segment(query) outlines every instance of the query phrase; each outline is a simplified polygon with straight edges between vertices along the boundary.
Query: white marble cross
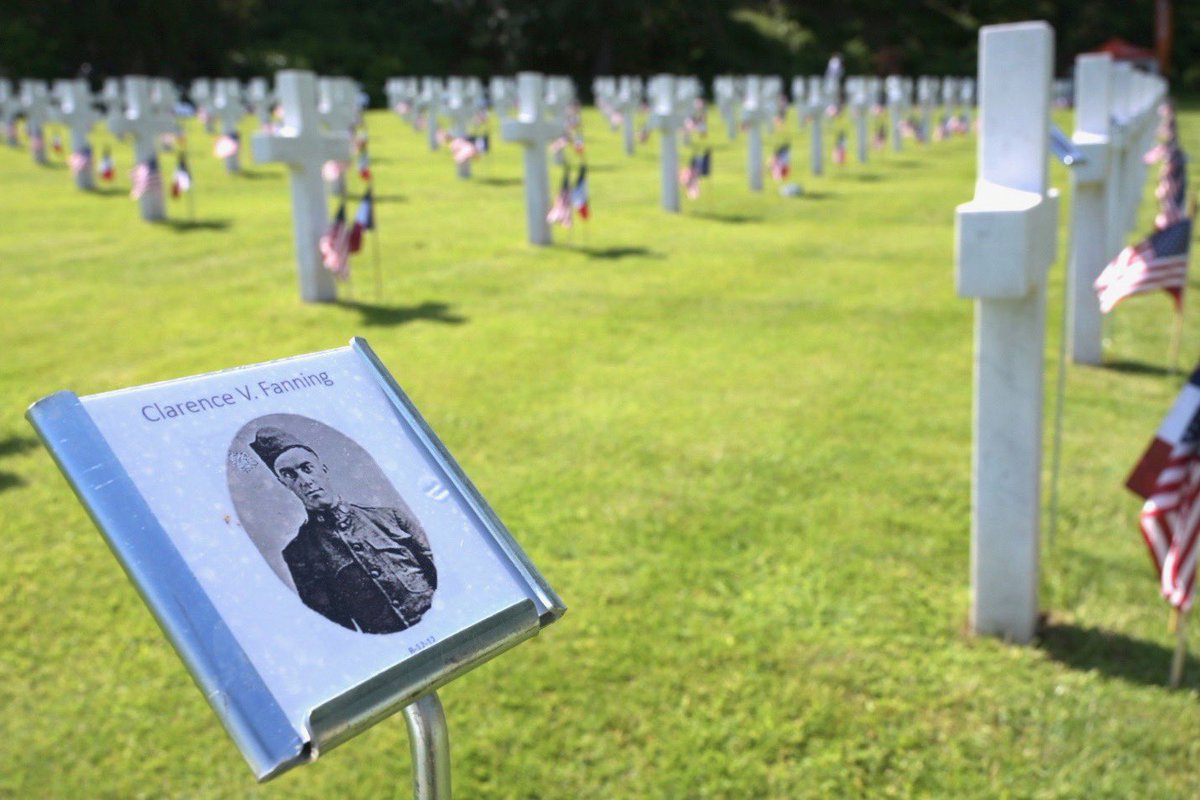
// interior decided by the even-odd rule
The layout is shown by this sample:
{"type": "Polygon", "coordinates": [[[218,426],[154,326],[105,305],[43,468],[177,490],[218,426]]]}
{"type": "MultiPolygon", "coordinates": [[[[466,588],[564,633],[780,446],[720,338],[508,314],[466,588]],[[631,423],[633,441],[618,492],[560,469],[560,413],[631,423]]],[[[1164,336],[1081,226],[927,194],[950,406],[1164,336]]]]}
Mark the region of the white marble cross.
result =
{"type": "Polygon", "coordinates": [[[218,128],[224,136],[230,136],[239,140],[239,147],[224,158],[226,171],[231,174],[238,173],[240,169],[241,155],[239,125],[243,117],[247,116],[247,110],[241,99],[241,90],[238,79],[218,79],[213,82],[212,113],[214,120],[218,122],[218,128]]]}
{"type": "Polygon", "coordinates": [[[1055,259],[1057,194],[1047,188],[1050,87],[1053,67],[1054,31],[1044,21],[982,27],[979,39],[979,69],[982,126],[978,151],[978,172],[974,200],[957,207],[955,245],[957,294],[976,300],[972,481],[971,570],[973,591],[971,619],[973,631],[1027,644],[1035,634],[1038,612],[1040,499],[1046,284],[1047,271],[1055,259]]]}
{"type": "Polygon", "coordinates": [[[324,187],[321,170],[327,160],[345,160],[349,158],[350,141],[348,131],[321,133],[317,110],[316,79],[312,72],[287,69],[277,74],[275,94],[282,106],[283,118],[281,127],[276,134],[259,133],[252,136],[252,155],[255,163],[283,163],[289,168],[295,245],[301,297],[305,302],[331,302],[336,300],[336,289],[331,273],[324,268],[318,244],[329,223],[324,187]]]}
{"type": "Polygon", "coordinates": [[[825,82],[821,76],[810,76],[808,83],[807,98],[807,107],[811,120],[810,151],[811,172],[815,177],[823,174],[823,146],[822,137],[823,121],[828,100],[825,96],[825,82]]]}
{"type": "Polygon", "coordinates": [[[516,105],[516,88],[515,83],[512,79],[501,76],[493,76],[488,82],[488,97],[494,113],[499,117],[503,117],[513,112],[516,105]]]}
{"type": "Polygon", "coordinates": [[[933,110],[937,97],[937,80],[929,76],[920,76],[917,82],[917,99],[920,110],[921,140],[927,143],[932,140],[933,126],[933,110]]]}
{"type": "Polygon", "coordinates": [[[101,91],[100,98],[106,114],[112,114],[114,110],[118,110],[123,106],[124,96],[123,87],[120,79],[115,77],[109,77],[104,80],[101,91]]]}
{"type": "Polygon", "coordinates": [[[806,79],[802,76],[794,76],[791,83],[790,95],[791,103],[794,108],[797,119],[797,126],[802,132],[805,128],[807,116],[806,98],[806,79]]]}
{"type": "MultiPolygon", "coordinates": [[[[61,80],[56,86],[60,104],[56,116],[59,121],[68,127],[72,154],[90,153],[89,136],[93,127],[103,118],[93,107],[91,92],[85,80],[61,80]]],[[[88,190],[94,188],[94,159],[89,155],[85,167],[76,171],[74,176],[76,185],[79,189],[88,190]]]]}
{"type": "Polygon", "coordinates": [[[733,76],[718,76],[714,81],[714,98],[719,112],[726,124],[727,136],[730,141],[736,140],[739,125],[739,121],[737,112],[740,105],[736,84],[733,76]]]}
{"type": "Polygon", "coordinates": [[[622,76],[619,81],[616,94],[612,102],[613,109],[622,116],[623,144],[625,154],[631,156],[635,154],[635,128],[636,114],[641,104],[640,92],[628,76],[622,76]]]}
{"type": "Polygon", "coordinates": [[[677,106],[674,76],[667,74],[657,75],[651,82],[648,91],[652,106],[648,126],[660,132],[661,203],[664,210],[676,213],[680,212],[680,202],[678,178],[678,147],[677,134],[687,114],[677,106]]]}
{"type": "Polygon", "coordinates": [[[505,141],[521,143],[524,151],[524,182],[528,241],[536,245],[547,245],[551,243],[550,225],[546,218],[549,211],[549,177],[546,152],[548,144],[561,134],[561,124],[544,119],[544,78],[540,73],[522,72],[517,75],[517,117],[502,120],[501,135],[505,141]]]}
{"type": "Polygon", "coordinates": [[[192,81],[188,94],[199,116],[203,117],[205,132],[212,133],[214,129],[214,123],[211,114],[211,104],[213,97],[212,81],[206,78],[198,78],[192,81]]]}
{"type": "Polygon", "coordinates": [[[1110,143],[1110,121],[1112,109],[1112,59],[1109,53],[1078,55],[1075,68],[1075,129],[1072,140],[1084,159],[1071,167],[1071,248],[1068,265],[1068,326],[1071,357],[1074,363],[1098,365],[1102,362],[1102,317],[1093,284],[1113,254],[1106,236],[1111,162],[1110,143]]]}
{"type": "Polygon", "coordinates": [[[262,130],[269,130],[273,124],[273,95],[268,81],[263,77],[252,77],[247,85],[246,97],[258,119],[262,130]]]}
{"type": "Polygon", "coordinates": [[[0,122],[5,126],[5,135],[10,146],[17,146],[18,142],[15,130],[16,121],[20,112],[20,106],[19,95],[13,91],[12,83],[6,78],[0,78],[0,122]]]}
{"type": "Polygon", "coordinates": [[[848,102],[855,125],[857,152],[857,158],[860,163],[866,163],[868,159],[869,135],[867,115],[868,111],[867,88],[866,78],[859,76],[855,76],[846,79],[846,90],[848,98],[848,102]]]}
{"type": "MultiPolygon", "coordinates": [[[[463,79],[459,77],[449,77],[446,84],[446,91],[442,98],[440,113],[449,121],[449,133],[452,138],[466,137],[471,119],[475,116],[476,108],[467,95],[463,79]]],[[[465,159],[456,163],[457,176],[461,179],[469,179],[471,175],[471,166],[470,159],[465,159]]]]}
{"type": "Polygon", "coordinates": [[[175,85],[170,79],[162,78],[152,78],[150,85],[152,107],[159,113],[174,116],[179,100],[179,93],[175,85]]]}
{"type": "Polygon", "coordinates": [[[747,169],[748,185],[751,191],[763,191],[763,156],[762,127],[770,118],[762,102],[762,85],[760,76],[747,76],[746,83],[745,98],[742,105],[741,117],[742,125],[747,137],[747,169]]]}
{"type": "Polygon", "coordinates": [[[904,104],[904,96],[901,76],[895,75],[888,75],[885,84],[887,99],[887,107],[893,150],[898,152],[903,149],[903,124],[906,111],[904,104]]]}
{"type": "Polygon", "coordinates": [[[26,116],[26,127],[32,143],[37,136],[41,139],[41,147],[31,147],[32,153],[35,163],[43,164],[47,163],[45,135],[45,126],[50,116],[49,94],[45,82],[37,80],[21,80],[21,104],[26,116]]]}
{"type": "Polygon", "coordinates": [[[426,117],[426,125],[427,141],[430,151],[435,151],[439,148],[438,135],[438,124],[437,109],[440,103],[443,88],[439,78],[427,76],[421,79],[421,87],[417,102],[426,117]]]}
{"type": "MultiPolygon", "coordinates": [[[[175,132],[175,125],[172,117],[156,111],[151,100],[149,79],[141,76],[127,76],[125,80],[125,109],[118,105],[109,113],[108,124],[110,131],[119,138],[131,135],[133,142],[136,166],[146,164],[153,159],[157,162],[159,139],[165,134],[175,132]]],[[[159,181],[141,194],[139,204],[142,220],[157,221],[166,218],[162,187],[162,166],[158,163],[159,181]]]]}

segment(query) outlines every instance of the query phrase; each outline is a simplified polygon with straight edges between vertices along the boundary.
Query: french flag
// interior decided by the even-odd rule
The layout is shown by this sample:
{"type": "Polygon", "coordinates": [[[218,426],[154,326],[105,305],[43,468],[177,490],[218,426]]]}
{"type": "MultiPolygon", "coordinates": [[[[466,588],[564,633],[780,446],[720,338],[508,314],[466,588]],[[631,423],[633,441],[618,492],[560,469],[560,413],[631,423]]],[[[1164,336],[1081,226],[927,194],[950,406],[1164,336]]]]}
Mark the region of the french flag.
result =
{"type": "Polygon", "coordinates": [[[1185,434],[1200,410],[1200,367],[1191,375],[1156,433],[1154,438],[1126,481],[1126,487],[1144,499],[1149,499],[1155,492],[1159,476],[1170,461],[1172,453],[1182,442],[1185,434]]]}

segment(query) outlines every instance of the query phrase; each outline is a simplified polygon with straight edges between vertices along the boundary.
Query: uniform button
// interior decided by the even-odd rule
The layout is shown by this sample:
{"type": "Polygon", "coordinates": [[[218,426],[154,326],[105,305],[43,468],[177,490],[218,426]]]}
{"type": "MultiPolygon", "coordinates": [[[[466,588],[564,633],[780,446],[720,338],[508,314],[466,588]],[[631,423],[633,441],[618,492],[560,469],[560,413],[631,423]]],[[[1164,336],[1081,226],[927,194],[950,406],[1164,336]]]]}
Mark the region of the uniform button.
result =
{"type": "Polygon", "coordinates": [[[356,551],[361,551],[363,547],[361,543],[356,542],[351,544],[351,548],[356,551]]]}
{"type": "Polygon", "coordinates": [[[396,608],[399,608],[401,605],[401,601],[397,599],[396,600],[392,600],[391,605],[396,608]]]}
{"type": "Polygon", "coordinates": [[[377,569],[374,569],[370,570],[370,575],[375,578],[379,577],[381,573],[381,571],[377,569]]]}

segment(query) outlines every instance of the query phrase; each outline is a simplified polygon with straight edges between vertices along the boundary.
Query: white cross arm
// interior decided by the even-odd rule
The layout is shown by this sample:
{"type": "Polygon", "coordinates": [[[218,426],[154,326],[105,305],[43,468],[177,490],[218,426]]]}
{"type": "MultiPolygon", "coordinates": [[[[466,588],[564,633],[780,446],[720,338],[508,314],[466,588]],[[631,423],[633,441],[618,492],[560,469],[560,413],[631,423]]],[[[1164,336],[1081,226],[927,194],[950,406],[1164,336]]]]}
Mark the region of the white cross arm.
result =
{"type": "Polygon", "coordinates": [[[965,298],[1018,298],[1026,296],[1033,287],[1044,282],[1046,272],[1055,259],[1056,247],[1058,194],[1054,189],[1044,195],[980,181],[972,200],[957,207],[955,239],[956,287],[958,295],[965,298]]]}
{"type": "Polygon", "coordinates": [[[559,137],[562,133],[562,127],[561,122],[557,123],[543,120],[530,120],[517,118],[503,120],[501,124],[501,136],[504,141],[513,142],[522,142],[534,145],[551,141],[559,137]]]}
{"type": "Polygon", "coordinates": [[[322,134],[319,140],[306,137],[294,137],[265,134],[255,134],[251,141],[253,160],[257,163],[283,163],[296,167],[301,167],[307,163],[323,163],[330,160],[348,161],[350,157],[350,140],[349,133],[322,134]]]}

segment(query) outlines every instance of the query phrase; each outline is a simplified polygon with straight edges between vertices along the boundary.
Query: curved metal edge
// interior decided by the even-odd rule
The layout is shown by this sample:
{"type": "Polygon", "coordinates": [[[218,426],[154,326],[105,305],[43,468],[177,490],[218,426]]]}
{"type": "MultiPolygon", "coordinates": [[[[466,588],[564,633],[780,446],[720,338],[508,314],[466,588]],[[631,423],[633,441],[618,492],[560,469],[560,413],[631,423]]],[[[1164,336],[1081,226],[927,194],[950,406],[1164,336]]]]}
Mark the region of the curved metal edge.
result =
{"type": "Polygon", "coordinates": [[[461,468],[365,340],[354,336],[350,341],[351,348],[363,358],[372,369],[382,390],[435,457],[445,474],[478,517],[501,549],[508,557],[529,588],[538,607],[538,616],[543,627],[559,619],[567,610],[565,604],[540,573],[461,468]]]}
{"type": "Polygon", "coordinates": [[[295,730],[112,450],[74,392],[62,391],[35,402],[25,414],[160,626],[259,781],[267,780],[291,767],[311,760],[311,747],[301,731],[295,730]]]}
{"type": "Polygon", "coordinates": [[[436,693],[431,693],[414,702],[404,709],[410,740],[410,746],[413,774],[413,795],[415,800],[451,800],[451,779],[449,733],[445,713],[441,702],[436,693]]]}
{"type": "Polygon", "coordinates": [[[382,672],[347,692],[312,709],[307,720],[315,756],[321,755],[475,667],[537,634],[540,628],[533,600],[525,599],[497,614],[458,633],[382,672]]]}

